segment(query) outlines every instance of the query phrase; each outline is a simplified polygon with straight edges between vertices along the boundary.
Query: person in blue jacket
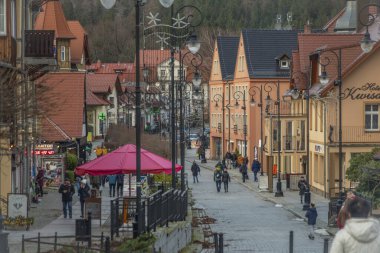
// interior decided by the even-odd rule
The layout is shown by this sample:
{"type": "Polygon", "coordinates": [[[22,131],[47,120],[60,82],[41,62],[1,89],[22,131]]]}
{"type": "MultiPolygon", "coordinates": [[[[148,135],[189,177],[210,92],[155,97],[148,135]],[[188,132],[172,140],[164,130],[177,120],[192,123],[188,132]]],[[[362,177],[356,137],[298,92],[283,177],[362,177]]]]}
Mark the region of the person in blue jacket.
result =
{"type": "Polygon", "coordinates": [[[314,230],[316,222],[317,216],[318,216],[316,208],[314,203],[312,203],[311,202],[310,207],[306,213],[305,217],[308,219],[308,224],[310,228],[309,239],[314,240],[314,230]]]}
{"type": "Polygon", "coordinates": [[[110,175],[108,176],[109,188],[109,196],[111,197],[115,197],[115,187],[117,179],[117,175],[110,175]]]}
{"type": "Polygon", "coordinates": [[[257,174],[260,170],[261,166],[260,162],[256,159],[255,159],[252,164],[252,169],[251,167],[253,174],[254,172],[254,181],[257,182],[258,182],[257,174]]]}

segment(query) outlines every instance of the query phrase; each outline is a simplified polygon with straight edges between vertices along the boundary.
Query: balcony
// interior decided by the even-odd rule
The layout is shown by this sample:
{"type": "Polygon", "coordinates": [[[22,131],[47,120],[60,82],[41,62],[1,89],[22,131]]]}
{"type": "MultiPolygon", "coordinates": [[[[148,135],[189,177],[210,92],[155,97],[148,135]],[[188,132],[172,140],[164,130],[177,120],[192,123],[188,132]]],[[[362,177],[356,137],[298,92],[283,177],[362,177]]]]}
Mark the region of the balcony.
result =
{"type": "MultiPolygon", "coordinates": [[[[342,129],[342,142],[345,143],[376,143],[376,144],[380,143],[380,131],[369,131],[363,128],[364,127],[352,126],[343,126],[342,129]]],[[[327,134],[328,138],[328,142],[331,144],[337,144],[339,141],[339,127],[337,126],[330,126],[330,127],[327,134]]]]}
{"type": "Polygon", "coordinates": [[[295,136],[283,136],[282,144],[285,152],[304,152],[305,150],[305,140],[303,140],[299,137],[295,136]]]}
{"type": "Polygon", "coordinates": [[[25,63],[31,65],[56,65],[55,55],[54,38],[54,31],[44,30],[25,30],[25,63]]]}

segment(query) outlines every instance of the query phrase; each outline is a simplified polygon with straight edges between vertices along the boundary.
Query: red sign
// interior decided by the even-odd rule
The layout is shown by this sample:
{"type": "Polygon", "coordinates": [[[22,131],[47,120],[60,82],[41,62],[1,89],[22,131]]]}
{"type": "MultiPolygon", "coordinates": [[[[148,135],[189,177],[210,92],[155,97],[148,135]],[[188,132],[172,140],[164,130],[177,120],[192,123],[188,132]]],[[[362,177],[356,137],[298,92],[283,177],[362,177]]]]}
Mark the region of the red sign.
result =
{"type": "MultiPolygon", "coordinates": [[[[54,155],[55,153],[55,151],[53,150],[35,150],[34,153],[36,155],[54,155]]],[[[32,152],[33,154],[33,151],[32,152]]]]}

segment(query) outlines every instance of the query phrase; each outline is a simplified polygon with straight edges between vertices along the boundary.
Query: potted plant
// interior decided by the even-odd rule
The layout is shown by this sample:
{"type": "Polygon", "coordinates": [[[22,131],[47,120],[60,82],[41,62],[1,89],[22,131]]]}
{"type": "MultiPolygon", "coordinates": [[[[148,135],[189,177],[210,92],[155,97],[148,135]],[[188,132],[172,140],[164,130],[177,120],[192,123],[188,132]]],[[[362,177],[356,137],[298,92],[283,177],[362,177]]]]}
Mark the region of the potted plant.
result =
{"type": "Polygon", "coordinates": [[[31,218],[20,216],[16,216],[18,217],[7,217],[4,221],[4,226],[9,230],[17,230],[24,229],[29,230],[30,226],[33,225],[34,221],[34,219],[32,216],[31,218]]]}

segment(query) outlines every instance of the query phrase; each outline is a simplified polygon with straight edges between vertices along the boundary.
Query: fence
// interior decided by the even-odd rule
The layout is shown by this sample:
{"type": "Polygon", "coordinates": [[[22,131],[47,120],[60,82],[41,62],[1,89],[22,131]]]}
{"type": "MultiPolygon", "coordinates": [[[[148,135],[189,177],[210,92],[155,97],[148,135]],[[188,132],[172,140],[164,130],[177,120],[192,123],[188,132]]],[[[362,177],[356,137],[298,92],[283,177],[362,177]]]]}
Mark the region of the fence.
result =
{"type": "MultiPolygon", "coordinates": [[[[183,191],[170,189],[164,193],[160,190],[152,195],[141,199],[141,209],[140,213],[144,215],[136,221],[140,222],[140,232],[143,233],[153,230],[155,231],[157,226],[168,226],[169,221],[184,221],[187,215],[188,199],[188,190],[183,191]]],[[[113,240],[114,235],[119,236],[121,231],[124,236],[128,236],[132,237],[138,236],[134,230],[133,232],[133,226],[136,220],[136,199],[135,197],[121,197],[111,201],[111,240],[113,240]]]]}
{"type": "Polygon", "coordinates": [[[89,238],[92,243],[89,245],[81,243],[78,240],[75,245],[75,243],[68,243],[71,242],[78,237],[74,235],[65,235],[59,236],[56,231],[55,236],[41,236],[39,232],[37,237],[28,238],[24,238],[24,234],[22,237],[21,253],[33,252],[32,248],[30,244],[34,244],[37,248],[33,250],[37,253],[45,252],[49,250],[57,251],[58,248],[71,249],[71,252],[79,253],[92,252],[107,253],[111,253],[110,246],[110,238],[103,235],[103,233],[99,236],[95,236],[93,235],[89,238]],[[25,251],[26,248],[29,251],[25,251]]]}

